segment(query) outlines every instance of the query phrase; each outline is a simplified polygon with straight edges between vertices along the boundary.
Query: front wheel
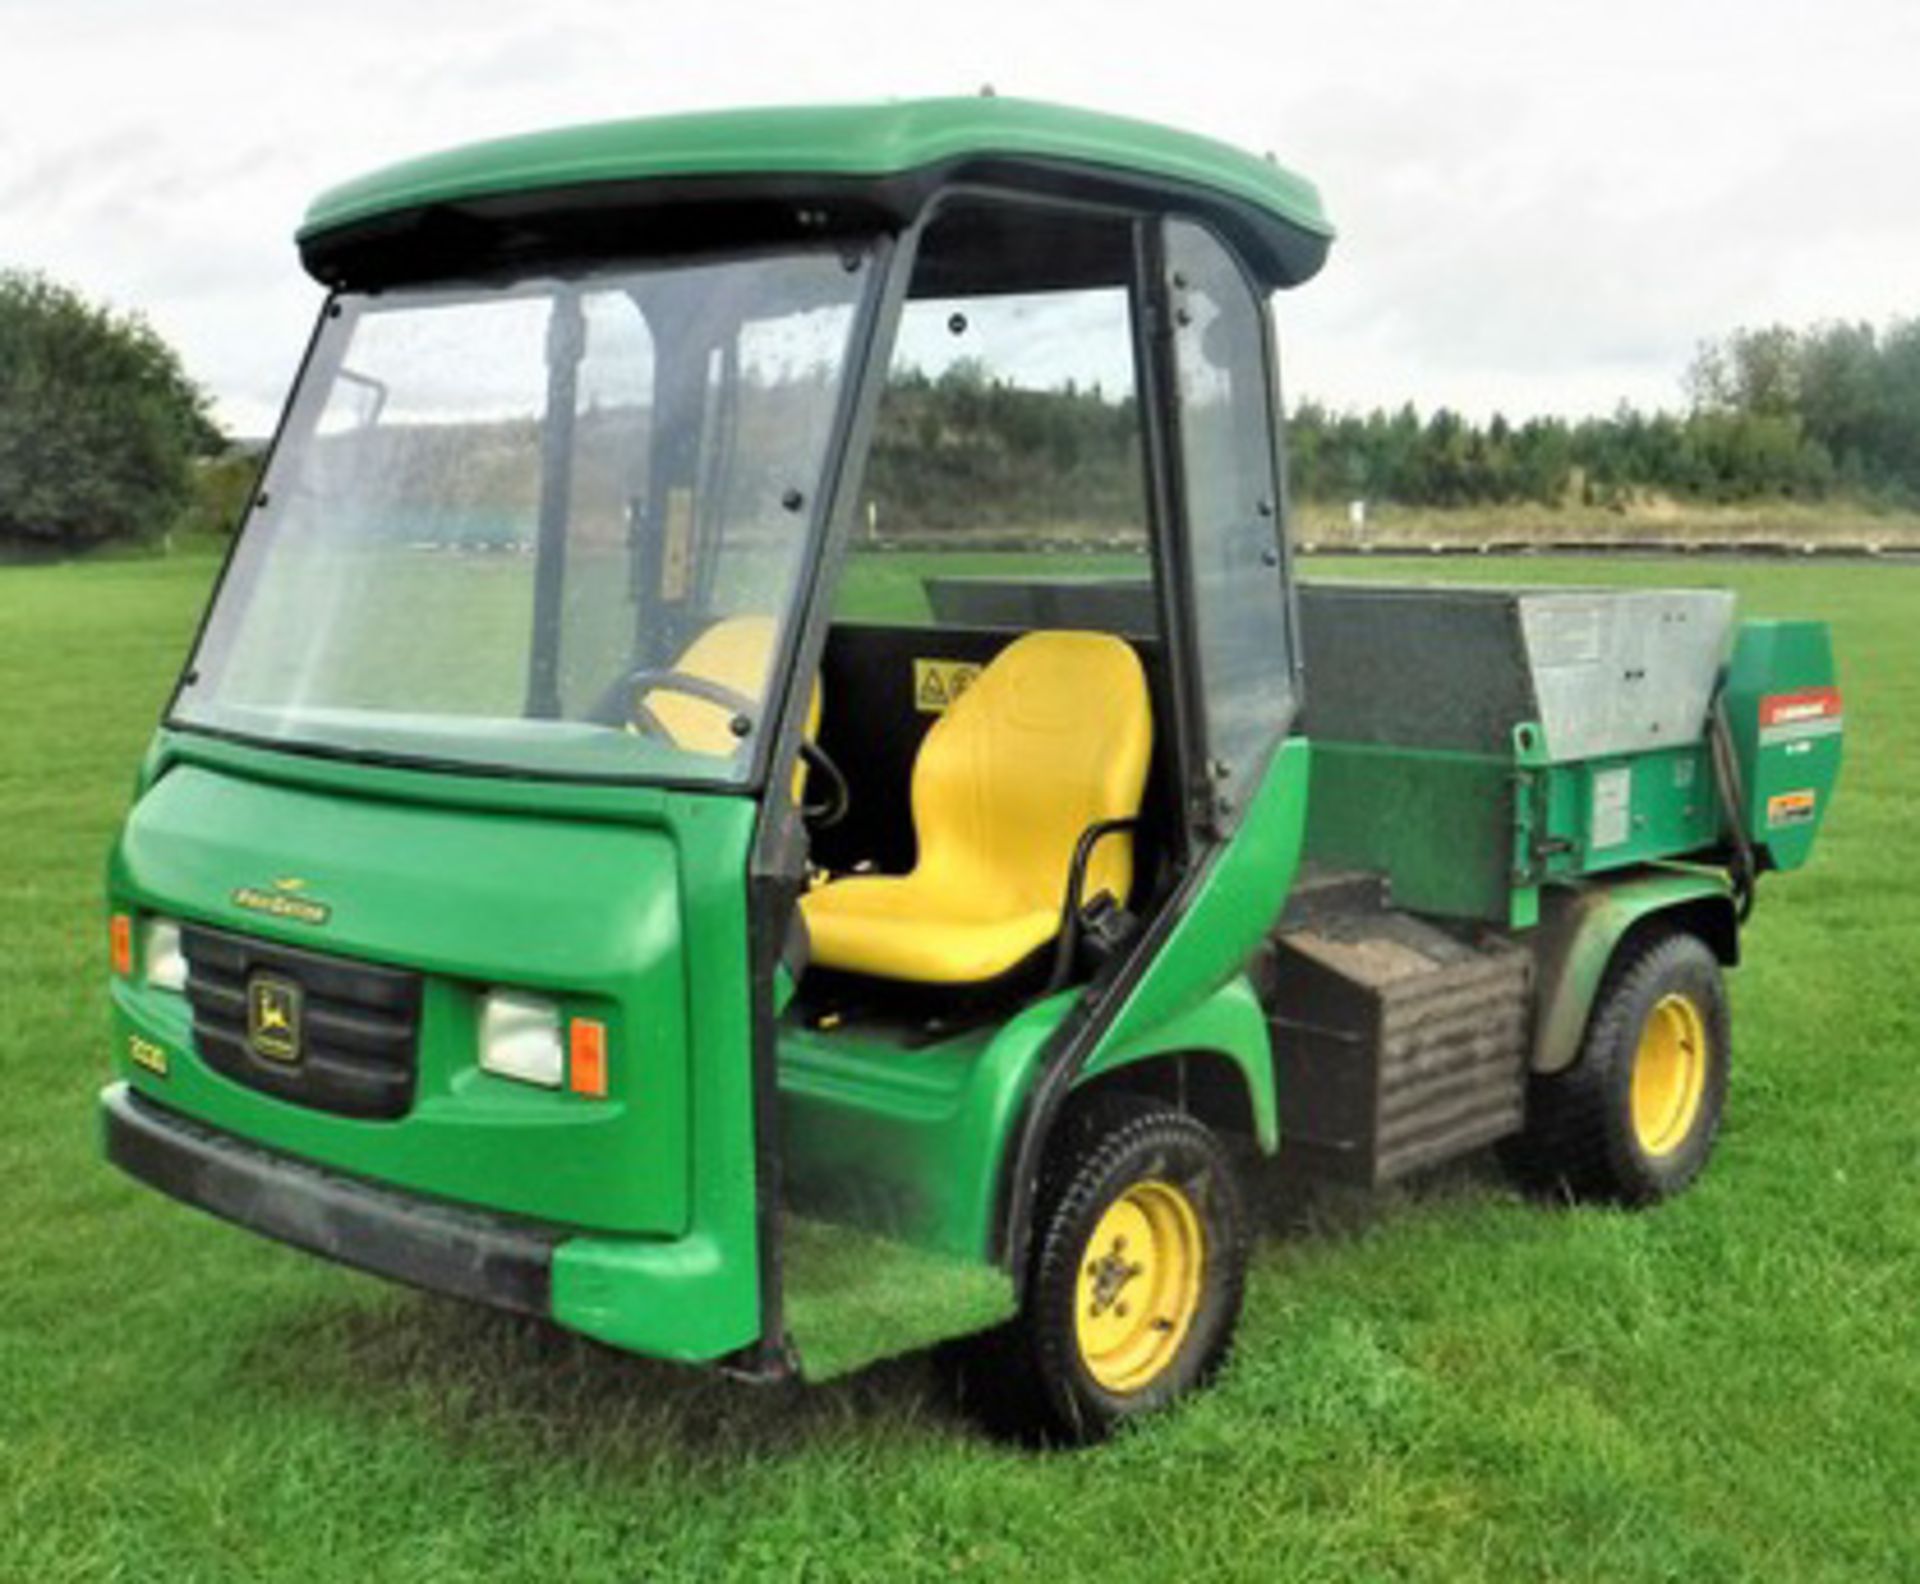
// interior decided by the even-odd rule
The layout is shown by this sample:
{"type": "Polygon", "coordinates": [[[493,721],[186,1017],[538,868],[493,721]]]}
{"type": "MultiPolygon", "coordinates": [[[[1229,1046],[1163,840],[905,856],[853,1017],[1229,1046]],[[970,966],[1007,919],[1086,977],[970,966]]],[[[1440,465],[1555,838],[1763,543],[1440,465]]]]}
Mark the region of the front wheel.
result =
{"type": "Polygon", "coordinates": [[[1648,1204],[1678,1193],[1697,1176],[1709,1156],[1725,1106],[1730,1064],[1730,1023],[1720,964],[1705,943],[1688,933],[1664,933],[1629,942],[1611,964],[1594,1005],[1578,1058],[1565,1072],[1535,1077],[1529,1091],[1527,1128],[1510,1154],[1526,1178],[1541,1186],[1628,1204],[1648,1204]]]}
{"type": "Polygon", "coordinates": [[[1044,1429],[1078,1442],[1102,1439],[1124,1421],[1165,1406],[1208,1378],[1226,1353],[1241,1306],[1248,1256],[1247,1216],[1232,1159],[1217,1136],[1191,1116],[1146,1102],[1121,1100],[1096,1105],[1064,1127],[1038,1211],[1027,1294],[1012,1340],[1025,1367],[1016,1372],[1044,1429]]]}

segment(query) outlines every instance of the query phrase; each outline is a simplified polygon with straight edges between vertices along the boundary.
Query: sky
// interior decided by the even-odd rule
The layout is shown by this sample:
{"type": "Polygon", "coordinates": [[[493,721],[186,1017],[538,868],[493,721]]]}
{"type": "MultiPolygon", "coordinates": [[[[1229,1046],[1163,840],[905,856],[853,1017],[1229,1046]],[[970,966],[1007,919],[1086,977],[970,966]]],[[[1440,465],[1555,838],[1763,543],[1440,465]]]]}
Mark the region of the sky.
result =
{"type": "Polygon", "coordinates": [[[673,110],[997,90],[1164,121],[1274,155],[1319,184],[1340,235],[1324,273],[1277,305],[1288,394],[1356,408],[1413,402],[1516,417],[1683,404],[1683,374],[1699,342],[1739,326],[1920,313],[1920,7],[1908,1],[1472,0],[1137,4],[1129,0],[976,0],[968,6],[743,0],[330,0],[322,7],[243,0],[0,0],[0,266],[34,268],[147,319],[176,346],[229,428],[252,435],[270,428],[321,297],[299,267],[290,236],[315,191],[374,166],[482,136],[673,110]]]}

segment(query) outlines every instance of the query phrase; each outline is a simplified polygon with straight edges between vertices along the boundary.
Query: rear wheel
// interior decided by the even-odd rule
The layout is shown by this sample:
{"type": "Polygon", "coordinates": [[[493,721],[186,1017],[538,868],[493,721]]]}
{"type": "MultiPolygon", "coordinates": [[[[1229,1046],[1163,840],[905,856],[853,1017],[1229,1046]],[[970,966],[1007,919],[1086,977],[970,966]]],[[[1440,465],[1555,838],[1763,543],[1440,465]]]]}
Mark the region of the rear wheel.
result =
{"type": "Polygon", "coordinates": [[[1100,1103],[1066,1124],[1048,1171],[1034,1231],[1034,1255],[1023,1309],[1009,1339],[1018,1366],[1002,1383],[1024,1393],[1026,1416],[1044,1433],[1080,1442],[1101,1439],[1124,1421],[1163,1407],[1206,1379],[1223,1359],[1239,1314],[1248,1255],[1247,1216],[1232,1159],[1218,1137],[1191,1116],[1144,1101],[1117,1098],[1100,1103]]]}
{"type": "Polygon", "coordinates": [[[1530,1086],[1527,1128],[1510,1155],[1534,1184],[1582,1196],[1640,1205],[1669,1197],[1689,1184],[1707,1162],[1719,1126],[1727,1092],[1730,1053],[1728,1009],[1720,966],[1708,946],[1690,934],[1661,933],[1628,941],[1611,965],[1598,993],[1578,1059],[1564,1072],[1536,1077],[1530,1086]]]}

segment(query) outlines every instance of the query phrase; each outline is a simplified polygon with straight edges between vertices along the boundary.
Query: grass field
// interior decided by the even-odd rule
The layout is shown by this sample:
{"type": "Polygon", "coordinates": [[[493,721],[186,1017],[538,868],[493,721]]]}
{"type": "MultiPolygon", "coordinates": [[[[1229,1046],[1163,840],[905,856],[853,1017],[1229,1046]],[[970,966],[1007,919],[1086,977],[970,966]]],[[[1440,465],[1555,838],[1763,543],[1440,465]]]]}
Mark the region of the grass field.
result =
{"type": "Polygon", "coordinates": [[[1836,623],[1849,709],[1848,769],[1813,868],[1767,885],[1733,989],[1738,1048],[1731,1116],[1715,1165],[1694,1193],[1655,1214],[1556,1211],[1520,1201],[1486,1171],[1463,1171],[1383,1202],[1323,1201],[1309,1225],[1275,1231],[1257,1257],[1238,1353],[1215,1390],[1179,1414],[1087,1455],[1033,1455],[987,1440],[945,1400],[933,1362],[911,1357],[826,1389],[768,1390],[614,1356],[547,1331],[335,1270],[180,1209],[120,1179],[96,1159],[91,1106],[106,1064],[100,866],[140,751],[192,625],[212,563],[188,559],[0,570],[0,1530],[0,1579],[32,1579],[840,1578],[1892,1580],[1920,1578],[1920,866],[1913,831],[1920,766],[1920,570],[1534,562],[1458,567],[1459,576],[1733,583],[1752,612],[1825,614],[1836,623]]]}

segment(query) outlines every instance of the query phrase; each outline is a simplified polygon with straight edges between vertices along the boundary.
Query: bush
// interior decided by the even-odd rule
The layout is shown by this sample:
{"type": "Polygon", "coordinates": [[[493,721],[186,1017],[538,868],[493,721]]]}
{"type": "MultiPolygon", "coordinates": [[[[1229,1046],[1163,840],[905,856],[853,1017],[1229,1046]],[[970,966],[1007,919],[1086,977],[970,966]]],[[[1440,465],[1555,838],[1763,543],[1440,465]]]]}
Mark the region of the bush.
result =
{"type": "Polygon", "coordinates": [[[261,467],[261,455],[254,449],[234,448],[217,457],[199,460],[193,467],[191,497],[173,524],[174,531],[188,540],[229,537],[238,526],[251,499],[261,467]]]}
{"type": "Polygon", "coordinates": [[[218,452],[224,441],[209,418],[206,397],[186,376],[177,355],[142,319],[113,313],[38,275],[0,271],[0,548],[63,552],[110,541],[151,538],[167,530],[191,497],[193,459],[218,452]]]}

